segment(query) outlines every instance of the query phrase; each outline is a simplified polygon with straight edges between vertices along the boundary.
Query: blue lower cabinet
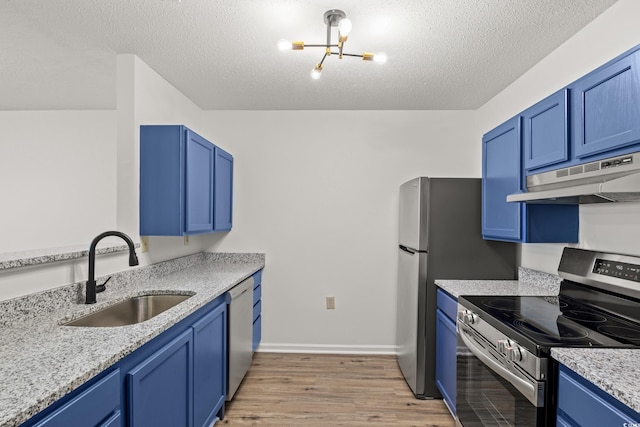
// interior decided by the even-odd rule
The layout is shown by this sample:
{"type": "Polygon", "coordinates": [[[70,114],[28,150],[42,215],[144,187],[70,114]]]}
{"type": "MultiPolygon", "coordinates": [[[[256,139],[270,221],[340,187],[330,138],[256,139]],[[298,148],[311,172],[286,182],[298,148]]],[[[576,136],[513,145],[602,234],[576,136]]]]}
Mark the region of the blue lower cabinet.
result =
{"type": "Polygon", "coordinates": [[[558,426],[586,427],[619,426],[625,426],[640,425],[640,413],[633,410],[611,396],[564,365],[560,365],[559,372],[557,403],[557,418],[556,422],[558,426]]]}
{"type": "Polygon", "coordinates": [[[226,388],[227,366],[227,304],[223,294],[119,361],[115,365],[53,404],[20,426],[23,427],[193,427],[208,427],[218,418],[223,419],[226,388]]]}
{"type": "Polygon", "coordinates": [[[456,412],[456,351],[457,339],[456,324],[457,300],[439,288],[437,294],[436,327],[436,384],[442,395],[444,400],[454,416],[456,412]]]}
{"type": "Polygon", "coordinates": [[[261,281],[262,273],[262,269],[253,275],[254,280],[253,299],[254,306],[253,307],[253,329],[252,350],[255,352],[260,343],[261,339],[261,311],[262,305],[261,301],[262,291],[261,281]]]}
{"type": "Polygon", "coordinates": [[[194,352],[194,394],[193,398],[194,418],[194,426],[198,427],[209,426],[218,418],[223,418],[226,387],[226,360],[227,344],[226,333],[227,329],[226,318],[226,304],[223,304],[194,324],[193,328],[194,352]]]}
{"type": "Polygon", "coordinates": [[[121,425],[120,416],[120,371],[117,369],[84,390],[40,421],[34,422],[27,421],[23,426],[52,427],[64,427],[113,426],[121,425]]]}
{"type": "Polygon", "coordinates": [[[129,426],[134,427],[155,426],[153,427],[189,427],[193,426],[191,409],[192,395],[193,343],[191,330],[187,330],[127,374],[128,392],[129,426]]]}

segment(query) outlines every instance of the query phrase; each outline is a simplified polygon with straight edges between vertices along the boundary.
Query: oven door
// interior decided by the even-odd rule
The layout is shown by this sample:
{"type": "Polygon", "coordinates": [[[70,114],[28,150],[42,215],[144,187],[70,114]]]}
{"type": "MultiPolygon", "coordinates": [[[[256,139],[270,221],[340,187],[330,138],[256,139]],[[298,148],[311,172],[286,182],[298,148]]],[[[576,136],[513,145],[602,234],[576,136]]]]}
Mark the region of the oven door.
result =
{"type": "MultiPolygon", "coordinates": [[[[470,328],[459,324],[458,329],[457,356],[457,400],[456,411],[459,424],[465,427],[486,426],[496,426],[539,427],[547,425],[551,422],[548,405],[544,406],[545,397],[541,395],[533,400],[541,403],[533,404],[526,396],[527,386],[513,377],[513,373],[504,368],[503,364],[492,346],[470,328]]],[[[545,383],[535,381],[532,385],[537,393],[544,393],[545,383]]]]}

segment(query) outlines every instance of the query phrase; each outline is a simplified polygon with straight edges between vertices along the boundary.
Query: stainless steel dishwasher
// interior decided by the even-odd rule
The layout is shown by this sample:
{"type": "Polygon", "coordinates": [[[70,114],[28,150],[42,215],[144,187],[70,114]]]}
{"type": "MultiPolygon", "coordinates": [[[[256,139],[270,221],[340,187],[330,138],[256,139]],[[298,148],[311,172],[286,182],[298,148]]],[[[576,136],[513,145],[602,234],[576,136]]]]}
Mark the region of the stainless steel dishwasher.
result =
{"type": "Polygon", "coordinates": [[[253,290],[254,280],[252,276],[251,278],[245,280],[231,289],[227,294],[228,310],[229,314],[228,321],[228,383],[226,399],[229,402],[233,397],[242,380],[246,374],[252,362],[253,352],[252,348],[253,316],[253,290]]]}

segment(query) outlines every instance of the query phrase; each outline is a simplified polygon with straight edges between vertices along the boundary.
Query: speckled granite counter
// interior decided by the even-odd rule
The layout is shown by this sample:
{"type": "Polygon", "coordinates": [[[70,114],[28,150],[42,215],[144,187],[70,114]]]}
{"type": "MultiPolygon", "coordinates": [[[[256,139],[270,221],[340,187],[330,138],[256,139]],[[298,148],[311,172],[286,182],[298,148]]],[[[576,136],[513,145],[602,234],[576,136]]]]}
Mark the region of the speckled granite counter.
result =
{"type": "Polygon", "coordinates": [[[84,284],[79,283],[15,299],[0,302],[0,377],[3,383],[0,389],[0,426],[17,426],[55,401],[107,368],[265,266],[265,254],[224,254],[202,253],[178,259],[122,272],[113,275],[105,292],[98,294],[98,303],[90,306],[81,303],[84,284]],[[77,318],[131,296],[150,292],[194,294],[191,298],[147,321],[136,325],[105,328],[64,327],[60,323],[77,318]]]}
{"type": "MultiPolygon", "coordinates": [[[[0,270],[10,269],[62,261],[67,261],[87,256],[89,251],[89,247],[85,245],[83,246],[74,246],[53,248],[7,253],[0,253],[0,270]]],[[[129,246],[120,244],[116,245],[112,244],[102,244],[96,250],[96,255],[127,251],[129,246]]],[[[141,247],[139,243],[136,243],[135,248],[141,247]]]]}
{"type": "Polygon", "coordinates": [[[457,298],[463,295],[519,295],[542,296],[557,295],[559,292],[559,285],[561,278],[555,275],[520,267],[519,270],[519,280],[435,280],[435,284],[457,298]]]}
{"type": "Polygon", "coordinates": [[[551,353],[552,357],[634,410],[640,413],[640,385],[638,379],[640,375],[640,350],[626,349],[552,348],[551,353]]]}

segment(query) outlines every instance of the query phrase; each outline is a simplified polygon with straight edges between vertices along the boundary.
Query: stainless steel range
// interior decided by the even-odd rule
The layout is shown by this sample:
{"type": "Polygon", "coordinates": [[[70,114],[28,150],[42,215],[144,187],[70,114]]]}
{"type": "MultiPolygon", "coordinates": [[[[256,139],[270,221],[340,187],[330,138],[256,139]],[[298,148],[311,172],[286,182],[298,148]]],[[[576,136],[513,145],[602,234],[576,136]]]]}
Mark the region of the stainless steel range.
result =
{"type": "Polygon", "coordinates": [[[634,257],[565,247],[557,273],[563,278],[558,296],[541,297],[529,296],[463,296],[458,299],[457,414],[459,423],[464,426],[554,426],[555,422],[557,364],[550,356],[551,347],[587,347],[640,348],[640,257],[634,257]]]}

